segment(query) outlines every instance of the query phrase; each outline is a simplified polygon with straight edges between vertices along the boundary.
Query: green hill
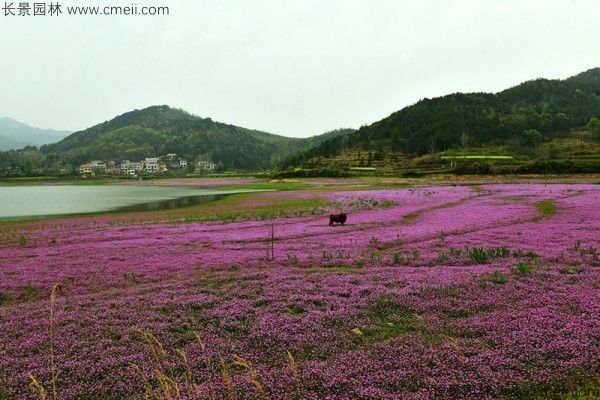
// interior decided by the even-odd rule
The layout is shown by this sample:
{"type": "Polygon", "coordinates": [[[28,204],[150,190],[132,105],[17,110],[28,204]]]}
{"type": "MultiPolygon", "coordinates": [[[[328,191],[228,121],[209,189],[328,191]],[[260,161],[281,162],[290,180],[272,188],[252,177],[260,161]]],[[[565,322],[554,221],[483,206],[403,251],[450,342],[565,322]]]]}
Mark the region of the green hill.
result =
{"type": "Polygon", "coordinates": [[[432,99],[425,99],[392,114],[386,118],[346,135],[326,140],[314,147],[288,156],[279,161],[278,167],[283,169],[295,166],[311,167],[328,164],[328,160],[345,160],[351,165],[387,159],[392,155],[396,157],[414,157],[426,154],[471,148],[502,147],[514,154],[534,155],[538,146],[556,140],[569,138],[575,130],[584,130],[592,117],[600,117],[600,68],[596,68],[564,80],[540,79],[529,81],[498,93],[457,93],[432,99]]]}
{"type": "Polygon", "coordinates": [[[292,145],[296,140],[213,121],[209,118],[200,118],[184,111],[166,106],[154,106],[145,109],[128,112],[111,120],[73,134],[58,143],[41,147],[41,152],[45,154],[55,154],[68,163],[75,165],[91,159],[114,160],[128,159],[135,160],[171,153],[176,153],[192,160],[202,157],[210,159],[219,164],[225,169],[235,169],[256,170],[270,168],[272,157],[284,148],[292,145]]]}
{"type": "Polygon", "coordinates": [[[171,153],[176,153],[190,160],[204,158],[212,160],[223,169],[252,170],[262,170],[271,168],[274,157],[279,155],[309,148],[334,135],[334,133],[303,139],[291,138],[213,121],[209,118],[202,118],[183,111],[165,106],[154,106],[145,109],[132,111],[82,131],[74,133],[57,143],[41,147],[40,151],[47,156],[53,155],[71,165],[76,165],[92,159],[111,160],[120,160],[125,159],[136,160],[171,153]]]}

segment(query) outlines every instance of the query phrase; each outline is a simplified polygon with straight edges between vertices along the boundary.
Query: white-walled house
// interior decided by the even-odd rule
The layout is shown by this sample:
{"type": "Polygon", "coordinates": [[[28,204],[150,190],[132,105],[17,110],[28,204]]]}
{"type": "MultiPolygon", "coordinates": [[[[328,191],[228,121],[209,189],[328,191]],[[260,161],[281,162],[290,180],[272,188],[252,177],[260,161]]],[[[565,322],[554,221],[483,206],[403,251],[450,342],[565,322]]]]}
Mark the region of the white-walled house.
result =
{"type": "Polygon", "coordinates": [[[146,158],[143,162],[143,170],[146,172],[151,173],[155,173],[167,171],[166,165],[159,161],[161,160],[157,157],[152,157],[154,158],[146,158]]]}
{"type": "Polygon", "coordinates": [[[88,163],[80,165],[79,169],[79,173],[84,176],[94,176],[95,174],[95,172],[94,167],[92,163],[88,163]]]}
{"type": "Polygon", "coordinates": [[[125,160],[121,162],[120,169],[121,167],[122,174],[127,175],[133,176],[137,174],[139,172],[143,170],[143,166],[141,162],[132,162],[128,160],[125,160]]]}
{"type": "Polygon", "coordinates": [[[136,175],[137,170],[134,167],[133,162],[132,164],[129,160],[125,160],[120,164],[121,172],[122,174],[132,176],[136,175]]]}
{"type": "Polygon", "coordinates": [[[214,171],[216,167],[216,165],[214,162],[202,160],[197,162],[197,170],[200,171],[214,171]]]}
{"type": "Polygon", "coordinates": [[[104,161],[98,160],[94,160],[90,162],[90,163],[94,169],[102,170],[106,171],[107,167],[107,165],[104,161]]]}
{"type": "Polygon", "coordinates": [[[182,159],[180,159],[179,162],[179,167],[182,168],[187,168],[188,166],[188,164],[186,160],[182,159]]]}
{"type": "Polygon", "coordinates": [[[159,158],[153,157],[155,158],[145,158],[144,162],[143,163],[145,172],[154,173],[159,171],[159,158]]]}

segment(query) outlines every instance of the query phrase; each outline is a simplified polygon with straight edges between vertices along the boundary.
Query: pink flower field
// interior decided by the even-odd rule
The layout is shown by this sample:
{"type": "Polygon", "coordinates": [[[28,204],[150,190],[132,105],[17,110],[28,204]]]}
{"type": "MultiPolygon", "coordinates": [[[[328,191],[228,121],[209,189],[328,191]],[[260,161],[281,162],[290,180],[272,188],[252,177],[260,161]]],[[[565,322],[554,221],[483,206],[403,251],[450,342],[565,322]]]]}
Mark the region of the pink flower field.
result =
{"type": "Polygon", "coordinates": [[[461,399],[556,398],[597,383],[600,373],[600,186],[589,184],[493,184],[477,186],[446,186],[368,191],[335,191],[323,195],[349,213],[347,224],[330,227],[327,215],[216,223],[109,224],[97,219],[56,220],[7,229],[0,247],[0,400],[37,399],[44,394],[66,400],[119,399],[461,399]],[[368,200],[372,207],[359,207],[368,200]]]}

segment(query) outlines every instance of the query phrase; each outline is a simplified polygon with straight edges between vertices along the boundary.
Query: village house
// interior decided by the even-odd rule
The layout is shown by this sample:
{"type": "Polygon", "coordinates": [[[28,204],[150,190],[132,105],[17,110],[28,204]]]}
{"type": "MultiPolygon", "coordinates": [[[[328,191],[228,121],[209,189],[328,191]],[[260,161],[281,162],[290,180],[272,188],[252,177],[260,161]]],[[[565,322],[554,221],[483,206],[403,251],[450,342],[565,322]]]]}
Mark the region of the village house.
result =
{"type": "Polygon", "coordinates": [[[151,173],[155,173],[167,171],[166,165],[163,163],[161,163],[158,157],[153,157],[155,158],[146,158],[143,163],[144,168],[145,172],[151,173]]]}
{"type": "Polygon", "coordinates": [[[94,167],[91,163],[85,163],[87,164],[82,164],[79,168],[79,173],[83,176],[95,176],[95,172],[94,167]]]}
{"type": "Polygon", "coordinates": [[[108,167],[107,172],[110,175],[121,175],[122,173],[122,172],[121,168],[115,165],[108,167]]]}
{"type": "Polygon", "coordinates": [[[157,158],[145,158],[144,163],[143,161],[144,169],[146,172],[153,173],[158,172],[159,166],[159,159],[157,158]]]}
{"type": "Polygon", "coordinates": [[[125,162],[121,164],[121,173],[124,175],[134,176],[138,172],[133,165],[134,164],[129,162],[125,162]]]}
{"type": "Polygon", "coordinates": [[[120,163],[121,173],[124,175],[134,176],[139,172],[143,170],[143,166],[141,162],[132,162],[128,160],[125,160],[120,163]]]}
{"type": "Polygon", "coordinates": [[[188,164],[186,160],[184,159],[180,159],[179,162],[179,167],[182,168],[187,168],[188,166],[188,164]]]}
{"type": "Polygon", "coordinates": [[[216,167],[216,165],[214,162],[202,160],[197,162],[197,171],[201,171],[199,172],[206,171],[214,171],[216,167]]]}
{"type": "Polygon", "coordinates": [[[102,172],[106,172],[107,168],[107,164],[103,161],[99,160],[94,160],[89,163],[91,164],[93,169],[102,172]]]}

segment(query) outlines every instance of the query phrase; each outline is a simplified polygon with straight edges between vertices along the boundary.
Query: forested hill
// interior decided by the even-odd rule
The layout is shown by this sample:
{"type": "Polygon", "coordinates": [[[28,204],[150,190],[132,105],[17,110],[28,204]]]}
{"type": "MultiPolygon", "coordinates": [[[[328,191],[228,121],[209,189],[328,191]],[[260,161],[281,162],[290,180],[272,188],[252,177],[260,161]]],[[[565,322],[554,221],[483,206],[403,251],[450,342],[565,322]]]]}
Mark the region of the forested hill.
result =
{"type": "Polygon", "coordinates": [[[331,134],[304,139],[290,138],[213,121],[209,118],[201,118],[181,110],[165,106],[153,106],[145,109],[128,112],[113,119],[71,135],[60,142],[42,147],[41,152],[50,158],[59,158],[70,165],[76,165],[92,159],[111,160],[137,160],[172,153],[176,153],[191,160],[202,158],[212,160],[223,169],[258,170],[271,168],[273,158],[279,155],[308,148],[331,136],[331,134]]]}
{"type": "Polygon", "coordinates": [[[505,145],[534,140],[547,140],[568,135],[571,129],[586,126],[591,118],[600,116],[600,68],[595,68],[564,80],[535,79],[495,94],[485,93],[457,93],[433,99],[425,99],[392,114],[386,118],[346,135],[327,140],[312,148],[287,157],[278,164],[280,168],[308,164],[311,160],[336,155],[348,149],[364,149],[378,153],[393,152],[417,155],[467,146],[505,145]]]}

